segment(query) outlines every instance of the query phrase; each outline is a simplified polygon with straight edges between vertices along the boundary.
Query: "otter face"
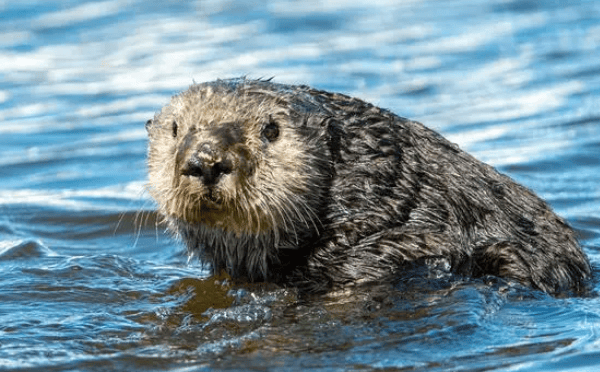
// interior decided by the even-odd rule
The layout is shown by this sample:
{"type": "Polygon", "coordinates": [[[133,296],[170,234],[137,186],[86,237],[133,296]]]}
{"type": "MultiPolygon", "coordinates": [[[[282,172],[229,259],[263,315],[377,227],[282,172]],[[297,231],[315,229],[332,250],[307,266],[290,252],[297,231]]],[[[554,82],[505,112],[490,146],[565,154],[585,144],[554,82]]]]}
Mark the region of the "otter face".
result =
{"type": "Polygon", "coordinates": [[[287,103],[270,95],[240,86],[234,87],[205,84],[192,86],[189,90],[173,98],[170,104],[145,125],[149,134],[149,192],[157,202],[161,213],[169,220],[174,220],[232,233],[236,235],[293,234],[296,230],[306,230],[306,225],[315,226],[316,207],[320,193],[313,188],[322,182],[322,176],[312,168],[323,147],[314,141],[315,149],[308,146],[302,127],[301,115],[293,111],[287,103]],[[304,225],[301,229],[297,228],[298,223],[304,225]]]}

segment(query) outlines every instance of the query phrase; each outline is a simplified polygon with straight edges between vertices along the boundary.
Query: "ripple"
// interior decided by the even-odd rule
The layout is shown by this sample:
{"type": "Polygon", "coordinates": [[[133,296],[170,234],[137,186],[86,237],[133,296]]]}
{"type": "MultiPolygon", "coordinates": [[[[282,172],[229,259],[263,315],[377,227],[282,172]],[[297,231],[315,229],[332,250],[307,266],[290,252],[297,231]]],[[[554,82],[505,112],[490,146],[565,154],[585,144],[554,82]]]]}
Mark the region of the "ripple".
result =
{"type": "Polygon", "coordinates": [[[0,241],[0,261],[13,260],[23,260],[57,256],[57,254],[46,246],[39,240],[34,241],[30,240],[16,240],[12,241],[0,241]]]}

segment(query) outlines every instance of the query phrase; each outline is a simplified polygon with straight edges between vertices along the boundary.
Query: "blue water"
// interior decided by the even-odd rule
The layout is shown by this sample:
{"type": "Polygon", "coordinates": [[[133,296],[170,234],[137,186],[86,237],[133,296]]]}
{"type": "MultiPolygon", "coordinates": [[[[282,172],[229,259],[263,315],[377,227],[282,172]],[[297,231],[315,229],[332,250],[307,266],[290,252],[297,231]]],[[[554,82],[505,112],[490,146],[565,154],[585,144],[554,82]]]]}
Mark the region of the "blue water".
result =
{"type": "Polygon", "coordinates": [[[52,371],[122,370],[193,371],[247,370],[326,371],[351,370],[468,371],[508,370],[531,371],[596,371],[600,366],[600,283],[588,297],[557,298],[499,281],[409,278],[394,287],[383,286],[301,300],[292,291],[268,285],[233,285],[223,278],[213,278],[199,260],[187,258],[182,247],[166,234],[144,189],[146,140],[144,123],[175,94],[194,82],[241,76],[274,77],[276,82],[305,84],[353,95],[424,123],[538,193],[578,231],[583,246],[596,269],[600,262],[600,1],[461,0],[359,1],[265,1],[213,0],[191,2],[122,0],[92,1],[0,1],[0,369],[52,371]]]}

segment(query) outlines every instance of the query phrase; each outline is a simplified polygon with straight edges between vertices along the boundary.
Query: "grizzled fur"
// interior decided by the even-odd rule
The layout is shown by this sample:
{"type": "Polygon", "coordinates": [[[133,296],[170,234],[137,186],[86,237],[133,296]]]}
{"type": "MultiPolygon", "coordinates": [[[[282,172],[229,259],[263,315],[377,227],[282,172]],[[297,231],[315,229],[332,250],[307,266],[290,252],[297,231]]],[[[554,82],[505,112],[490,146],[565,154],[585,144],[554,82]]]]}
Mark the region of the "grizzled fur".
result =
{"type": "Polygon", "coordinates": [[[326,289],[360,282],[381,280],[399,274],[407,264],[442,259],[453,272],[471,276],[495,275],[515,280],[550,293],[581,289],[590,275],[590,267],[570,228],[548,205],[529,190],[464,152],[429,128],[355,98],[301,86],[288,86],[265,81],[234,79],[194,85],[179,95],[147,124],[149,135],[149,189],[170,229],[184,241],[191,252],[200,252],[216,271],[225,270],[233,277],[255,281],[270,280],[318,289],[326,289]]]}

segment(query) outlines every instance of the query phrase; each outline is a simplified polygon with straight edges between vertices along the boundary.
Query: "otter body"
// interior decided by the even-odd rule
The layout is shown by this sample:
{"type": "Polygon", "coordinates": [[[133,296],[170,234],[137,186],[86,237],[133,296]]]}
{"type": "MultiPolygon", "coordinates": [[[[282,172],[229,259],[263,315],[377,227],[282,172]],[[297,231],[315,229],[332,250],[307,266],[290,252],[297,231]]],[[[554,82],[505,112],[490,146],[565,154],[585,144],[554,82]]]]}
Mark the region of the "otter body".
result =
{"type": "Polygon", "coordinates": [[[216,272],[224,270],[233,277],[254,281],[274,281],[319,290],[398,276],[407,265],[441,259],[451,271],[470,276],[494,275],[514,280],[549,293],[580,290],[591,274],[590,266],[571,229],[548,205],[529,190],[464,152],[431,129],[358,99],[301,86],[282,85],[260,80],[232,79],[194,85],[176,97],[146,125],[149,135],[149,190],[169,228],[183,240],[191,252],[199,252],[216,272]]]}

